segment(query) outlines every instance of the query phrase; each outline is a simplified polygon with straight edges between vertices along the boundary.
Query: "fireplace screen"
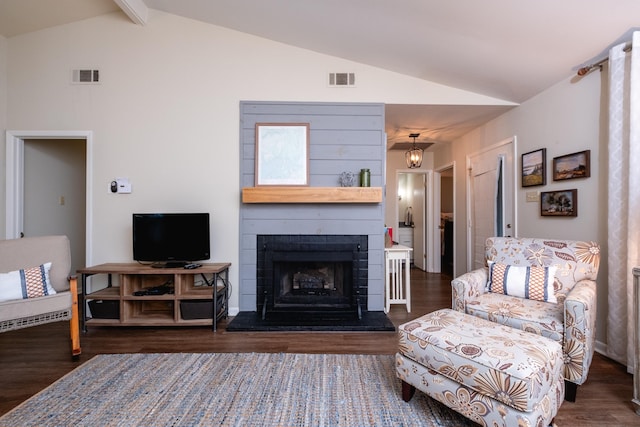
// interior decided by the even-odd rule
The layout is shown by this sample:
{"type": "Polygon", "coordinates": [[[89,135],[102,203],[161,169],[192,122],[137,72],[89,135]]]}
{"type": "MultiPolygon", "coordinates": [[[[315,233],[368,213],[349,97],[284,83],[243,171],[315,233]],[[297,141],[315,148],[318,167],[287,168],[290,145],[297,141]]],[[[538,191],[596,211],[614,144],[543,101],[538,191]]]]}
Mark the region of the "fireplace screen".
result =
{"type": "Polygon", "coordinates": [[[291,308],[314,309],[339,308],[343,309],[351,307],[352,272],[351,259],[347,262],[275,262],[274,271],[274,308],[291,308]]]}

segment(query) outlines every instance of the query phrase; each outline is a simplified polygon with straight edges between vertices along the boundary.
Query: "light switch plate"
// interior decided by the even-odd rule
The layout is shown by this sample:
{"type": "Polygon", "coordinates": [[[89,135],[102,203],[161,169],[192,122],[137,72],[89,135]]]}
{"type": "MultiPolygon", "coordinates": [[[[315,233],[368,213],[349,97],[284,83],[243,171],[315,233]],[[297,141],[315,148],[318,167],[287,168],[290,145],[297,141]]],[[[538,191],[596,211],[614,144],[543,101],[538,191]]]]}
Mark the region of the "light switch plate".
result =
{"type": "Polygon", "coordinates": [[[131,184],[128,178],[116,178],[116,180],[118,188],[118,193],[127,194],[127,193],[131,193],[131,184]]]}
{"type": "Polygon", "coordinates": [[[537,202],[540,200],[540,196],[539,192],[535,191],[529,191],[531,192],[526,192],[526,202],[537,202]]]}

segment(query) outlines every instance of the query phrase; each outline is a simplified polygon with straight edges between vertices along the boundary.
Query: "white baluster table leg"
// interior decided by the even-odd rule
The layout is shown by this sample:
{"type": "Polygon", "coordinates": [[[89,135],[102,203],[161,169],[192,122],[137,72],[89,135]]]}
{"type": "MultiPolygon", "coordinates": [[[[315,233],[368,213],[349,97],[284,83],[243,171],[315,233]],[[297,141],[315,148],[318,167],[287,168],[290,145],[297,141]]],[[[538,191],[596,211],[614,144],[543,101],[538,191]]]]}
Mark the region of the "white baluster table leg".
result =
{"type": "Polygon", "coordinates": [[[412,248],[400,245],[395,245],[390,248],[385,248],[385,313],[389,312],[391,304],[406,304],[407,312],[411,312],[410,293],[410,261],[412,248]]]}

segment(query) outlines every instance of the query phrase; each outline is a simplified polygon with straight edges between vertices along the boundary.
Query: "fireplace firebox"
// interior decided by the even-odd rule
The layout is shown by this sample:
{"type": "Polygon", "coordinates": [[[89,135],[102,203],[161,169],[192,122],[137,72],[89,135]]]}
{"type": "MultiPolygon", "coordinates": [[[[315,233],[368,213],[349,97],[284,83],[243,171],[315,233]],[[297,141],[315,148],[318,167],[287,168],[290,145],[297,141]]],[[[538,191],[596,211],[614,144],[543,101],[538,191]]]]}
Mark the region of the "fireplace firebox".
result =
{"type": "Polygon", "coordinates": [[[264,321],[271,316],[283,314],[321,316],[341,316],[362,318],[362,311],[367,308],[368,267],[368,236],[364,235],[257,235],[257,309],[264,321]]]}

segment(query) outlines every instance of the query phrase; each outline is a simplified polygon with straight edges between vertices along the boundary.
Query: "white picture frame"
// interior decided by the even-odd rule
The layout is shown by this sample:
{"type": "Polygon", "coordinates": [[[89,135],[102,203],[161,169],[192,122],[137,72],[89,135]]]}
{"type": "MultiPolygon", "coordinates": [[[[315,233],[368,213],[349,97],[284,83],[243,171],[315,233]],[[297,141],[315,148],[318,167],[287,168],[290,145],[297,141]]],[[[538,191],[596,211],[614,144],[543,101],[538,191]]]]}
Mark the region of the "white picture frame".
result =
{"type": "Polygon", "coordinates": [[[256,123],[255,128],[256,139],[255,146],[255,186],[308,186],[309,182],[309,123],[256,123]]]}

